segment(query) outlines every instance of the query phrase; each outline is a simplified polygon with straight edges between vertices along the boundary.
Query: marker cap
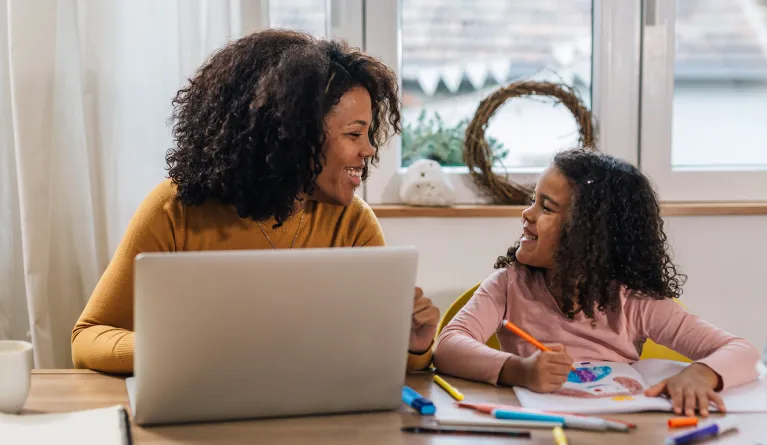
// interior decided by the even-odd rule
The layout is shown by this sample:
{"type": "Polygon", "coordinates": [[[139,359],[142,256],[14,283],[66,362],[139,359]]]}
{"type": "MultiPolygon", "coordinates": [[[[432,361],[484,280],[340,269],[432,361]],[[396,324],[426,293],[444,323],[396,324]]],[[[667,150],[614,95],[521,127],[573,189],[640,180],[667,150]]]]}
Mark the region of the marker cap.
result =
{"type": "Polygon", "coordinates": [[[698,417],[676,417],[668,419],[668,426],[671,428],[678,428],[694,426],[698,425],[698,417]]]}
{"type": "Polygon", "coordinates": [[[738,423],[736,419],[732,418],[722,418],[724,419],[717,420],[716,423],[718,427],[718,433],[716,434],[721,434],[728,431],[733,430],[738,428],[738,423]]]}
{"type": "Polygon", "coordinates": [[[433,403],[423,398],[419,398],[412,401],[412,408],[416,409],[421,415],[429,415],[435,413],[436,409],[433,403]]]}

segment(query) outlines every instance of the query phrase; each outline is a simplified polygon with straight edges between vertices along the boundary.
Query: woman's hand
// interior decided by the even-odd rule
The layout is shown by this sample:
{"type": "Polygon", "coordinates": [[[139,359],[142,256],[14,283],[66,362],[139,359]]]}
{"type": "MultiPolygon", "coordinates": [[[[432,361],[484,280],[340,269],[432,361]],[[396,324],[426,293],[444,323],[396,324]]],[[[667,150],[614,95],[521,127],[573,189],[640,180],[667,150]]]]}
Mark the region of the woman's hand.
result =
{"type": "Polygon", "coordinates": [[[566,352],[564,346],[560,344],[548,344],[547,346],[552,352],[536,351],[532,356],[524,358],[513,356],[506,361],[501,371],[500,379],[501,383],[511,386],[521,386],[540,393],[549,393],[560,389],[567,380],[573,360],[566,352]]]}
{"type": "Polygon", "coordinates": [[[725,406],[721,397],[715,391],[720,385],[720,376],[707,366],[700,363],[693,363],[678,374],[655,385],[645,391],[645,396],[654,397],[663,394],[668,395],[671,399],[674,412],[679,415],[683,413],[688,416],[694,416],[696,407],[702,416],[708,416],[710,402],[714,402],[721,412],[725,412],[725,406]]]}
{"type": "Polygon", "coordinates": [[[409,351],[418,354],[424,353],[431,345],[434,340],[438,323],[440,319],[440,311],[432,302],[429,298],[425,297],[421,288],[416,287],[415,290],[411,332],[409,344],[409,351]]]}

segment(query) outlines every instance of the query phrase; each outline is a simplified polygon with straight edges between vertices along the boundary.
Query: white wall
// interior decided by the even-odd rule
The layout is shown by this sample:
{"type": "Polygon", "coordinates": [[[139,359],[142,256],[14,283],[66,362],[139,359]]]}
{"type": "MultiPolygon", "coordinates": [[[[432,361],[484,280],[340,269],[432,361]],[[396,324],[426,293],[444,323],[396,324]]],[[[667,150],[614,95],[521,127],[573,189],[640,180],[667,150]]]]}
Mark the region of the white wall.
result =
{"type": "MultiPolygon", "coordinates": [[[[744,337],[761,349],[767,339],[767,304],[763,279],[767,274],[767,216],[685,216],[666,218],[666,228],[674,254],[675,262],[688,277],[682,300],[692,311],[721,328],[744,337]]],[[[505,253],[506,249],[517,237],[522,226],[517,218],[382,218],[381,221],[388,245],[415,245],[420,251],[418,283],[441,310],[447,308],[451,301],[472,285],[489,275],[496,257],[505,253]]]]}

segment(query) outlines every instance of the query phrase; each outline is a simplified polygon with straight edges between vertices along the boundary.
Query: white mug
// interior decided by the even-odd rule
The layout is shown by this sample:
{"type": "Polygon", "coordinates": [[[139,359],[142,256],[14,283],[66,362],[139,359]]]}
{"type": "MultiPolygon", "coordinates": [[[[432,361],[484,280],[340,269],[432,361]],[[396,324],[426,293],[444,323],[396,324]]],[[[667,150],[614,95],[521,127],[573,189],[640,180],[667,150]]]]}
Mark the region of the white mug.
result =
{"type": "Polygon", "coordinates": [[[0,413],[16,414],[21,411],[28,397],[33,363],[32,344],[24,341],[0,340],[0,413]]]}

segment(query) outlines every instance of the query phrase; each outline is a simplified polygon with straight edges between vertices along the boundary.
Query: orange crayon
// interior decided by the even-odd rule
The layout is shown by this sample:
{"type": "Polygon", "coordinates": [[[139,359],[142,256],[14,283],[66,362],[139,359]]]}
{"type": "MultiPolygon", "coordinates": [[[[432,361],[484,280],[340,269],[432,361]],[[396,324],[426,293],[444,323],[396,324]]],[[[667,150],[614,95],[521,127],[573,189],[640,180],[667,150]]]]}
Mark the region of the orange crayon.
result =
{"type": "MultiPolygon", "coordinates": [[[[523,339],[527,341],[537,348],[542,351],[548,352],[552,352],[552,351],[529,334],[517,326],[513,323],[507,320],[503,320],[503,325],[508,329],[523,339]]],[[[576,369],[571,365],[572,370],[577,373],[576,369]]]]}

